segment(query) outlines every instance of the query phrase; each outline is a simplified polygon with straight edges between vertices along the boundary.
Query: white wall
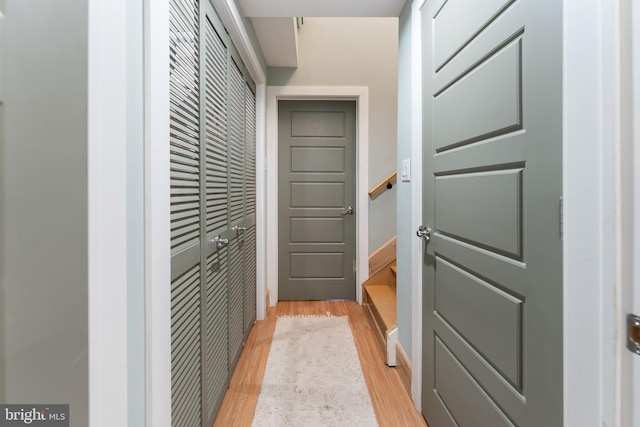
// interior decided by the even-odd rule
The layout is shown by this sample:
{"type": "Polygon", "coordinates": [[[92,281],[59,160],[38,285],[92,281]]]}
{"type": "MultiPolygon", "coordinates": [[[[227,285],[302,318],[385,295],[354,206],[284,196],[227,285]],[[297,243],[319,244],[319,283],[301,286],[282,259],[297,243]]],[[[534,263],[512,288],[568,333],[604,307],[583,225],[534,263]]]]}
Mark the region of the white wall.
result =
{"type": "Polygon", "coordinates": [[[3,164],[0,237],[2,249],[0,287],[4,292],[4,318],[1,323],[4,334],[4,403],[69,403],[71,407],[71,426],[88,426],[88,220],[87,161],[88,1],[46,0],[35,2],[8,0],[5,24],[6,54],[4,141],[0,160],[3,164]]]}
{"type": "MultiPolygon", "coordinates": [[[[5,9],[4,0],[0,0],[0,159],[4,159],[4,103],[4,49],[4,20],[3,18],[5,9]]],[[[4,349],[5,335],[4,328],[0,328],[0,402],[5,402],[4,391],[5,387],[4,372],[4,356],[5,352],[4,349]]],[[[4,258],[4,245],[0,243],[0,319],[0,323],[4,324],[4,305],[1,301],[4,301],[4,286],[2,285],[4,274],[3,268],[4,258]]],[[[0,201],[4,200],[2,178],[4,175],[4,162],[0,161],[0,201]]],[[[3,231],[4,223],[4,209],[0,208],[0,238],[4,235],[3,231]]]]}
{"type": "MultiPolygon", "coordinates": [[[[269,68],[268,84],[276,86],[365,86],[369,88],[369,190],[396,169],[397,95],[397,68],[398,18],[305,18],[299,33],[299,68],[269,68]]],[[[385,193],[369,204],[369,253],[373,252],[396,234],[395,225],[396,189],[385,193]]]]}
{"type": "Polygon", "coordinates": [[[417,238],[412,226],[412,182],[401,182],[401,163],[403,159],[411,159],[412,151],[412,113],[411,109],[412,91],[414,87],[411,77],[412,52],[411,35],[411,3],[408,2],[400,16],[399,27],[398,78],[398,117],[397,170],[398,170],[396,224],[397,234],[397,272],[396,287],[397,309],[397,323],[399,334],[399,341],[404,351],[411,357],[412,351],[412,284],[414,279],[420,279],[412,277],[412,240],[417,238]]]}
{"type": "Polygon", "coordinates": [[[127,189],[126,193],[127,253],[127,342],[128,386],[128,422],[130,426],[144,426],[146,394],[145,385],[145,300],[144,245],[145,234],[144,221],[145,208],[144,203],[144,85],[144,53],[143,26],[144,20],[142,0],[127,0],[127,72],[126,161],[127,189]]]}

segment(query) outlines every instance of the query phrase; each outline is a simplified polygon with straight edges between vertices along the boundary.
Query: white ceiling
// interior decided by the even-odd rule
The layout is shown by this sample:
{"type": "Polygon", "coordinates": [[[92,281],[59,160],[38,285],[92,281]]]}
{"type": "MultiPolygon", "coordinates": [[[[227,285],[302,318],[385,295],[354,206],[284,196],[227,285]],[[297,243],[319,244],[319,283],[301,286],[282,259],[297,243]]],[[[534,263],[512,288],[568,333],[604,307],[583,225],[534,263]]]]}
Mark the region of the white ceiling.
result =
{"type": "Polygon", "coordinates": [[[264,56],[268,66],[275,67],[298,67],[298,54],[297,31],[295,18],[251,18],[256,35],[258,39],[264,56]]]}
{"type": "Polygon", "coordinates": [[[239,0],[244,15],[251,19],[268,67],[298,67],[298,54],[297,29],[294,17],[397,17],[401,12],[406,0],[239,0]]]}
{"type": "Polygon", "coordinates": [[[241,7],[246,17],[362,17],[398,17],[405,3],[405,0],[240,0],[241,7]]]}

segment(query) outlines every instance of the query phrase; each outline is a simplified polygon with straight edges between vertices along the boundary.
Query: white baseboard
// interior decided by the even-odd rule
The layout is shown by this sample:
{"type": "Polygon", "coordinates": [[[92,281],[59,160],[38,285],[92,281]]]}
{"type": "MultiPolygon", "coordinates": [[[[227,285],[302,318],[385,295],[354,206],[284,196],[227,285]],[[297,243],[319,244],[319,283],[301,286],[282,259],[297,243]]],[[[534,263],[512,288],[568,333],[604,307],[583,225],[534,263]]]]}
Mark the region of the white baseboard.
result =
{"type": "Polygon", "coordinates": [[[398,341],[398,331],[397,326],[387,333],[386,341],[387,357],[387,365],[391,367],[396,367],[396,345],[398,341]]]}

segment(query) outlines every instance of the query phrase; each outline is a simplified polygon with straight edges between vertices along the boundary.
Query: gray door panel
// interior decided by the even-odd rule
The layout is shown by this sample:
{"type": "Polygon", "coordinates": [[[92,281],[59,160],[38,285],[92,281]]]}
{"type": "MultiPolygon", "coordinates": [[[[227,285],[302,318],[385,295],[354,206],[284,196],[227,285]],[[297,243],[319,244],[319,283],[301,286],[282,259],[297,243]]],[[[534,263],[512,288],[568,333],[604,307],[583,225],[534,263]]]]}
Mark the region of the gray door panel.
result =
{"type": "Polygon", "coordinates": [[[249,333],[256,320],[256,246],[256,229],[254,225],[246,232],[245,239],[246,249],[244,263],[245,267],[244,304],[244,341],[246,342],[249,333]]]}
{"type": "Polygon", "coordinates": [[[508,419],[466,369],[446,347],[442,340],[435,336],[435,382],[439,397],[451,416],[459,426],[468,426],[505,427],[514,425],[508,419]]]}
{"type": "Polygon", "coordinates": [[[204,93],[204,135],[205,151],[203,197],[206,202],[205,213],[204,233],[206,256],[206,269],[202,274],[207,277],[206,286],[202,295],[206,327],[203,331],[203,408],[203,421],[208,425],[212,425],[228,386],[230,373],[228,352],[229,342],[228,338],[229,318],[228,293],[227,287],[229,254],[228,248],[217,249],[211,240],[216,236],[227,237],[228,217],[228,183],[227,168],[228,146],[227,73],[228,49],[219,33],[221,27],[214,25],[216,18],[212,9],[207,5],[204,11],[205,18],[201,24],[204,43],[202,47],[204,80],[201,84],[201,89],[204,93]]]}
{"type": "Polygon", "coordinates": [[[201,412],[201,393],[200,382],[201,370],[200,347],[200,330],[201,326],[199,313],[200,299],[200,268],[199,263],[172,282],[171,291],[172,300],[171,309],[171,359],[172,395],[172,424],[177,425],[199,425],[201,412]]]}
{"type": "Polygon", "coordinates": [[[473,2],[452,1],[444,7],[443,3],[439,4],[438,8],[433,15],[433,21],[434,35],[433,39],[434,67],[439,70],[484,27],[487,23],[491,21],[515,0],[485,0],[473,2]]]}
{"type": "Polygon", "coordinates": [[[283,300],[306,300],[355,299],[355,275],[353,265],[355,257],[355,215],[340,215],[347,208],[355,205],[355,103],[351,101],[280,101],[279,109],[279,298],[283,300]]]}
{"type": "Polygon", "coordinates": [[[562,426],[562,245],[559,235],[558,205],[561,194],[561,3],[553,0],[486,1],[460,0],[430,0],[422,10],[423,58],[423,223],[432,227],[432,239],[425,247],[423,277],[423,411],[430,426],[562,426]]]}
{"type": "MultiPolygon", "coordinates": [[[[237,60],[232,55],[228,70],[229,124],[228,177],[228,188],[229,210],[228,223],[231,228],[241,226],[244,219],[245,201],[244,183],[245,117],[245,82],[237,60]]],[[[242,233],[235,232],[229,234],[229,265],[228,286],[229,308],[229,329],[228,334],[230,371],[233,372],[239,358],[244,340],[244,242],[242,238],[242,233]]]]}
{"type": "Polygon", "coordinates": [[[229,362],[232,371],[236,364],[243,346],[244,332],[243,322],[244,314],[244,310],[243,301],[244,297],[243,274],[243,260],[244,256],[243,249],[242,240],[238,239],[233,239],[229,246],[229,256],[230,260],[229,265],[228,295],[229,299],[229,328],[228,332],[229,348],[229,362]]]}
{"type": "Polygon", "coordinates": [[[521,322],[523,301],[518,299],[443,259],[436,258],[435,296],[435,311],[475,348],[489,360],[495,368],[503,373],[506,379],[519,388],[521,384],[521,341],[522,337],[521,322]]]}
{"type": "MultiPolygon", "coordinates": [[[[435,312],[433,323],[433,336],[446,343],[450,352],[454,354],[460,365],[473,375],[476,382],[481,385],[486,394],[496,402],[500,402],[500,406],[505,413],[509,414],[510,419],[517,425],[525,425],[526,401],[519,390],[506,380],[504,375],[491,365],[479,350],[475,348],[442,317],[435,312]]],[[[434,408],[439,406],[431,406],[427,411],[431,417],[434,408]]]]}
{"type": "Polygon", "coordinates": [[[435,94],[433,105],[433,141],[437,152],[450,148],[512,131],[521,128],[520,95],[520,38],[506,47],[467,70],[435,94]]]}
{"type": "Polygon", "coordinates": [[[245,85],[245,159],[244,163],[245,169],[245,220],[243,236],[245,247],[244,272],[244,297],[243,301],[244,321],[244,340],[245,343],[250,331],[256,320],[256,295],[257,287],[256,276],[257,272],[256,265],[256,228],[255,224],[256,210],[256,101],[255,88],[250,87],[248,81],[245,85]]]}
{"type": "Polygon", "coordinates": [[[342,218],[292,218],[290,224],[290,237],[292,243],[338,243],[344,241],[344,230],[342,218]]]}
{"type": "Polygon", "coordinates": [[[522,257],[521,239],[522,227],[522,178],[523,168],[515,169],[470,173],[459,173],[452,175],[435,177],[435,214],[439,232],[507,256],[518,259],[522,257]],[[468,208],[473,205],[473,218],[470,218],[468,208]]]}

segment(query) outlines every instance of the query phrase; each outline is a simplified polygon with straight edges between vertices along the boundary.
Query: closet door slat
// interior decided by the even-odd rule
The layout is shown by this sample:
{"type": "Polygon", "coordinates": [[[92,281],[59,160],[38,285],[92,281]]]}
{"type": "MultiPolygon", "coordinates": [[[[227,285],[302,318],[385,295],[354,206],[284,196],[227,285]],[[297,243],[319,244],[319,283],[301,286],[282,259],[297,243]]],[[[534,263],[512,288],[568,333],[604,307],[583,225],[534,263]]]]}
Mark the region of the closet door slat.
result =
{"type": "Polygon", "coordinates": [[[198,427],[202,425],[201,388],[202,369],[201,348],[201,303],[200,222],[201,218],[200,175],[201,151],[200,147],[199,44],[199,5],[197,0],[170,0],[170,53],[170,73],[169,77],[170,103],[170,209],[172,270],[171,299],[171,374],[172,400],[171,405],[172,427],[198,427]]]}

